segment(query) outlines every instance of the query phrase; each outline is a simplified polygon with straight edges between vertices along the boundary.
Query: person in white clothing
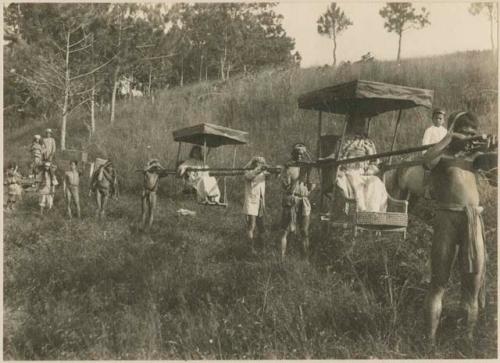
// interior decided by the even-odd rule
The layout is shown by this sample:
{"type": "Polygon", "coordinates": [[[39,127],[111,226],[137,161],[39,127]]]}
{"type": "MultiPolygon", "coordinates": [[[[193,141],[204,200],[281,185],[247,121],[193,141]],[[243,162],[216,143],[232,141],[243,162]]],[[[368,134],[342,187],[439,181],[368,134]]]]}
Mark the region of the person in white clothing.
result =
{"type": "Polygon", "coordinates": [[[426,145],[438,143],[440,141],[446,136],[447,130],[444,126],[445,120],[445,111],[439,108],[433,109],[432,121],[433,125],[426,129],[422,141],[422,145],[426,145]]]}
{"type": "MultiPolygon", "coordinates": [[[[428,145],[437,143],[441,141],[446,135],[448,130],[444,127],[445,119],[445,111],[440,108],[436,108],[433,110],[432,119],[433,125],[427,128],[424,134],[422,141],[422,145],[428,145]]],[[[424,173],[424,177],[423,182],[425,190],[424,193],[424,198],[428,199],[432,199],[431,191],[430,178],[430,171],[426,170],[424,173]]],[[[425,154],[425,149],[421,154],[425,154]]]]}
{"type": "Polygon", "coordinates": [[[244,168],[252,169],[245,172],[244,176],[245,180],[245,190],[243,212],[246,217],[246,230],[248,238],[252,244],[252,251],[254,248],[253,242],[254,244],[255,229],[257,229],[260,239],[265,231],[264,222],[265,196],[265,187],[266,177],[271,174],[266,170],[266,161],[263,157],[257,156],[251,159],[244,168]]]}

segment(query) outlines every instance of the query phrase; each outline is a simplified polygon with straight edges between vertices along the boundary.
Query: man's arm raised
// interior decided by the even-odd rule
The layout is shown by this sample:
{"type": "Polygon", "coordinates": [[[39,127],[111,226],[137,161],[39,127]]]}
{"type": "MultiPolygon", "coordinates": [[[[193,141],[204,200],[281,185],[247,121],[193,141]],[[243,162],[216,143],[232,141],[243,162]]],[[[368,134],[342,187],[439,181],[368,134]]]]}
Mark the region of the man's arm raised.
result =
{"type": "Polygon", "coordinates": [[[450,131],[442,140],[427,150],[427,151],[424,155],[423,160],[423,164],[424,168],[429,169],[433,169],[437,165],[440,160],[442,155],[445,150],[450,144],[453,138],[453,135],[450,131]]]}

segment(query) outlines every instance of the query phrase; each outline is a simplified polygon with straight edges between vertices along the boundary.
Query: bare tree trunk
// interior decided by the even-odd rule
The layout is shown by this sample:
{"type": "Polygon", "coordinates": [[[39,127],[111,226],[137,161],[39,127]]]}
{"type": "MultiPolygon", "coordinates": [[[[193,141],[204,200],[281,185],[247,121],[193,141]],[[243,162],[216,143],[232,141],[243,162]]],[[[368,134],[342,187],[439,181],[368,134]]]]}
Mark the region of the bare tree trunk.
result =
{"type": "Polygon", "coordinates": [[[203,81],[202,80],[202,76],[203,62],[203,53],[200,57],[199,75],[199,82],[203,81]]]}
{"type": "Polygon", "coordinates": [[[488,7],[490,23],[490,34],[491,46],[493,53],[495,49],[494,36],[494,23],[493,14],[494,8],[492,7],[496,6],[496,4],[492,4],[491,8],[489,7],[488,7]]]}
{"type": "Polygon", "coordinates": [[[69,102],[70,80],[69,60],[70,50],[70,32],[68,31],[66,38],[67,42],[66,44],[65,67],[65,82],[64,97],[62,113],[61,134],[61,150],[66,150],[66,138],[67,118],[69,102]]]}
{"type": "Polygon", "coordinates": [[[184,60],[182,57],[181,62],[181,74],[180,83],[180,87],[183,87],[184,69],[184,65],[183,67],[184,62],[182,61],[184,60]]]}
{"type": "Polygon", "coordinates": [[[151,96],[152,77],[152,65],[150,64],[149,74],[148,83],[148,96],[151,96]]]}
{"type": "Polygon", "coordinates": [[[206,62],[205,67],[205,81],[208,81],[208,65],[206,62]]]}
{"type": "Polygon", "coordinates": [[[221,80],[224,80],[225,79],[224,62],[223,58],[221,56],[220,61],[220,76],[221,80]]]}
{"type": "Polygon", "coordinates": [[[333,65],[335,66],[337,62],[336,55],[337,44],[336,41],[336,34],[334,29],[333,34],[333,38],[332,36],[333,42],[333,65]]]}
{"type": "Polygon", "coordinates": [[[400,33],[399,34],[398,50],[397,57],[397,61],[399,64],[400,60],[401,51],[402,37],[402,32],[400,33]]]}
{"type": "Polygon", "coordinates": [[[111,108],[110,123],[113,124],[115,119],[115,115],[116,97],[117,90],[118,88],[119,80],[118,78],[120,70],[120,65],[117,65],[117,66],[114,73],[113,83],[113,87],[111,101],[111,108]]]}
{"type": "Polygon", "coordinates": [[[93,74],[93,83],[91,93],[91,124],[90,131],[91,137],[95,132],[96,127],[95,118],[95,93],[96,95],[95,88],[96,88],[95,83],[95,77],[93,74]]]}
{"type": "Polygon", "coordinates": [[[226,68],[226,80],[230,78],[231,63],[228,63],[227,67],[226,68]]]}

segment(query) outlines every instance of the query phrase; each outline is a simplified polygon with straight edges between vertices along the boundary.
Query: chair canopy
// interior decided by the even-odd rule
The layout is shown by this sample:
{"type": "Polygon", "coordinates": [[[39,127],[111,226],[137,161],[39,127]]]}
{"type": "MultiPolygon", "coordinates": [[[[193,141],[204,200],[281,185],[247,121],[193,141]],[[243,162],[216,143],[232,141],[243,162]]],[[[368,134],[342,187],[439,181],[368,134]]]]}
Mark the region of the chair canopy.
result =
{"type": "Polygon", "coordinates": [[[224,145],[240,145],[247,144],[249,140],[248,132],[246,132],[208,123],[203,123],[197,125],[176,130],[173,133],[174,141],[180,142],[184,142],[203,146],[206,142],[207,147],[218,147],[224,145]]]}
{"type": "Polygon", "coordinates": [[[430,90],[363,80],[356,80],[346,83],[340,84],[310,92],[302,95],[298,99],[298,104],[300,109],[307,109],[339,114],[347,114],[355,112],[366,117],[372,117],[385,112],[411,108],[420,106],[428,108],[432,107],[434,91],[430,90]]]}

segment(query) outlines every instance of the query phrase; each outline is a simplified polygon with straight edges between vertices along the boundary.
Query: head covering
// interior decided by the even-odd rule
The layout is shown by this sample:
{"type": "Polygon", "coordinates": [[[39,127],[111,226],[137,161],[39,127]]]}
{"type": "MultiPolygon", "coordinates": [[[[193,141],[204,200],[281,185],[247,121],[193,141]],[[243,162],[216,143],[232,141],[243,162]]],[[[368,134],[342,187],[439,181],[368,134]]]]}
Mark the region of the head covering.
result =
{"type": "Polygon", "coordinates": [[[471,112],[465,111],[459,111],[453,113],[449,116],[448,123],[450,131],[457,130],[465,128],[470,128],[477,131],[479,127],[479,121],[475,114],[471,112]]]}
{"type": "Polygon", "coordinates": [[[34,136],[35,141],[36,140],[40,140],[41,138],[41,136],[37,134],[35,135],[34,136]]]}
{"type": "Polygon", "coordinates": [[[262,165],[266,165],[266,161],[264,157],[260,156],[254,156],[245,166],[244,168],[249,168],[257,166],[258,164],[262,165]]]}
{"type": "Polygon", "coordinates": [[[433,117],[437,114],[442,114],[444,115],[446,113],[444,109],[440,108],[434,108],[433,111],[432,115],[433,117]]]}
{"type": "Polygon", "coordinates": [[[155,168],[164,169],[162,165],[160,163],[158,159],[150,159],[147,163],[145,169],[143,170],[147,171],[153,168],[155,168]]]}
{"type": "Polygon", "coordinates": [[[45,161],[44,164],[44,166],[50,167],[51,166],[51,162],[47,161],[45,161]]]}
{"type": "Polygon", "coordinates": [[[53,132],[52,129],[48,128],[45,130],[46,132],[47,133],[53,134],[51,133],[53,132]]]}
{"type": "Polygon", "coordinates": [[[307,148],[306,148],[305,144],[301,143],[297,143],[293,146],[292,151],[292,152],[296,151],[307,152],[307,148]]]}

